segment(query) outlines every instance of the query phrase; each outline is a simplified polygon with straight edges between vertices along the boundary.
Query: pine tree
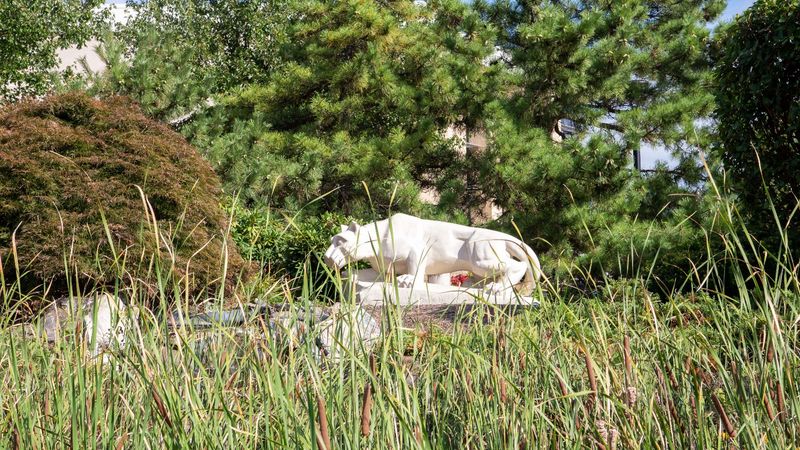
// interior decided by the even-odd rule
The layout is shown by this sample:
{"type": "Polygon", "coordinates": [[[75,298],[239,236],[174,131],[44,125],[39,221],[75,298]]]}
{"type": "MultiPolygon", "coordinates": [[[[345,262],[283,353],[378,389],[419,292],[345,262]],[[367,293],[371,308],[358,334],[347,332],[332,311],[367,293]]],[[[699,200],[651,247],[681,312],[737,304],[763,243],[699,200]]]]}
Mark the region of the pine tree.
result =
{"type": "Polygon", "coordinates": [[[494,95],[492,70],[481,63],[491,51],[491,33],[478,16],[457,0],[448,0],[419,4],[407,0],[379,2],[349,0],[340,2],[310,1],[296,5],[303,13],[290,22],[282,67],[264,83],[256,83],[226,97],[214,116],[195,124],[189,136],[205,151],[227,181],[247,200],[261,202],[270,199],[280,206],[299,208],[321,195],[327,195],[318,205],[348,212],[369,210],[369,204],[383,212],[393,203],[398,210],[418,211],[418,193],[427,186],[463,190],[462,180],[453,181],[450,171],[460,158],[453,142],[443,134],[449,125],[473,126],[481,118],[483,104],[494,95]]]}
{"type": "MultiPolygon", "coordinates": [[[[723,0],[665,1],[569,1],[497,2],[468,6],[459,1],[292,1],[277,9],[277,3],[185,0],[151,0],[129,30],[154,30],[180,51],[156,50],[145,32],[131,41],[142,62],[133,79],[143,78],[159,58],[193,61],[172,63],[162,78],[126,84],[145,87],[136,98],[171,99],[170,90],[160,88],[189,66],[194,73],[184,80],[215,96],[218,103],[181,129],[207,157],[222,177],[229,192],[236,192],[246,203],[317,212],[331,210],[362,216],[373,208],[380,216],[390,209],[465,221],[469,211],[491,200],[506,212],[497,225],[513,232],[512,219],[538,250],[581,259],[588,265],[617,272],[636,270],[644,255],[661,254],[672,266],[693,256],[703,236],[696,220],[710,206],[703,194],[703,171],[697,160],[712,135],[708,25],[721,13],[723,0]],[[631,154],[654,146],[672,150],[679,167],[642,176],[630,165],[631,154]],[[456,149],[462,144],[446,137],[449,126],[486,134],[489,144],[485,150],[464,155],[456,149]],[[435,189],[441,199],[436,207],[421,206],[418,195],[425,189],[435,189]],[[576,124],[577,135],[555,140],[564,118],[576,124]],[[252,38],[259,28],[267,29],[263,45],[252,38]],[[620,264],[620,253],[636,254],[620,264]]],[[[153,110],[167,119],[175,115],[157,107],[153,110]]]]}
{"type": "Polygon", "coordinates": [[[507,210],[504,221],[514,220],[527,238],[541,237],[539,250],[554,249],[555,253],[595,255],[611,270],[619,255],[604,250],[614,247],[630,254],[631,238],[640,238],[645,230],[672,229],[663,221],[692,204],[700,208],[702,172],[698,162],[698,153],[708,145],[713,98],[710,90],[711,70],[708,53],[710,34],[708,26],[724,8],[724,0],[670,1],[505,1],[476,4],[476,8],[501,31],[499,42],[508,60],[506,75],[509,97],[500,99],[486,118],[493,145],[483,154],[482,193],[507,210]],[[643,178],[630,164],[632,153],[654,145],[671,150],[680,163],[676,169],[643,178]],[[552,138],[563,118],[575,122],[578,133],[560,142],[552,138]]]}
{"type": "Polygon", "coordinates": [[[158,120],[173,123],[201,111],[213,92],[213,84],[207,72],[195,63],[196,51],[189,47],[179,44],[172,34],[146,27],[138,30],[137,45],[134,52],[128,52],[128,45],[117,35],[106,33],[103,38],[103,42],[97,49],[97,53],[105,66],[104,70],[94,74],[85,63],[82,71],[87,75],[66,86],[66,90],[85,89],[94,96],[107,96],[122,95],[130,97],[136,101],[147,115],[158,120]]]}

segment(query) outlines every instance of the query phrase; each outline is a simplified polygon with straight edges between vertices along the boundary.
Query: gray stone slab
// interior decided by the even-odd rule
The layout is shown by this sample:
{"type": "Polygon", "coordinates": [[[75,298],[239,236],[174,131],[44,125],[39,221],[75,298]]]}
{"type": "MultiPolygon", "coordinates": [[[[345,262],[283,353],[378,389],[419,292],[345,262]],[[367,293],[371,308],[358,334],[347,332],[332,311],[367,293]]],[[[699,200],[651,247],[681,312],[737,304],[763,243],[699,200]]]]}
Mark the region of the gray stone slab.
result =
{"type": "Polygon", "coordinates": [[[352,286],[356,301],[363,306],[381,306],[388,303],[404,306],[458,305],[481,304],[479,303],[498,305],[517,305],[535,307],[540,303],[531,297],[517,295],[511,290],[498,293],[488,293],[481,289],[467,288],[426,283],[421,287],[413,289],[397,287],[391,283],[381,282],[355,281],[352,286]]]}

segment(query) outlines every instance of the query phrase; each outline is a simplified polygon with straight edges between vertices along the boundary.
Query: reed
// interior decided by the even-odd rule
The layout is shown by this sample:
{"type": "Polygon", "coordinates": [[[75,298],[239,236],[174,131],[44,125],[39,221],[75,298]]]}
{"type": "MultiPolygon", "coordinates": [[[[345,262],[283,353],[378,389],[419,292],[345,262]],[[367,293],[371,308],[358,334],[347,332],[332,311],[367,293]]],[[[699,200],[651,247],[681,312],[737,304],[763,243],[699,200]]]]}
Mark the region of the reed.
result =
{"type": "MultiPolygon", "coordinates": [[[[719,199],[732,231],[724,235],[725,249],[698,262],[687,279],[703,281],[684,293],[658,299],[639,286],[570,301],[561,297],[558,280],[540,293],[543,306],[513,315],[486,304],[471,310],[468,325],[427,332],[424,337],[402,326],[399,311],[388,306],[380,318],[384,337],[369,353],[353,341],[334,359],[322,357],[309,339],[289,348],[266,335],[263,317],[246,322],[238,333],[220,326],[200,333],[170,334],[165,311],[203,302],[171,281],[168,267],[157,277],[163,283],[150,290],[127,283],[124,267],[116,267],[127,303],[156,306],[142,312],[125,348],[108,351],[105,363],[93,357],[81,343],[82,330],[66,329],[62,338],[51,346],[28,325],[3,322],[0,332],[0,448],[308,448],[343,449],[467,448],[474,449],[541,448],[793,448],[800,439],[800,353],[798,268],[788,247],[776,255],[762,252],[736,220],[735,208],[719,199]],[[735,290],[719,289],[732,279],[735,290]]],[[[309,278],[289,287],[279,280],[261,290],[244,287],[236,301],[243,303],[256,299],[290,304],[294,312],[333,300],[350,304],[342,289],[319,286],[309,278]]],[[[4,304],[24,304],[27,297],[41,294],[21,292],[14,279],[3,279],[0,288],[4,304]]],[[[78,301],[93,290],[76,288],[72,294],[78,301]]],[[[342,283],[334,273],[326,283],[342,283]]],[[[600,287],[610,280],[592,280],[600,287]]],[[[1,262],[13,264],[13,255],[1,262]]]]}

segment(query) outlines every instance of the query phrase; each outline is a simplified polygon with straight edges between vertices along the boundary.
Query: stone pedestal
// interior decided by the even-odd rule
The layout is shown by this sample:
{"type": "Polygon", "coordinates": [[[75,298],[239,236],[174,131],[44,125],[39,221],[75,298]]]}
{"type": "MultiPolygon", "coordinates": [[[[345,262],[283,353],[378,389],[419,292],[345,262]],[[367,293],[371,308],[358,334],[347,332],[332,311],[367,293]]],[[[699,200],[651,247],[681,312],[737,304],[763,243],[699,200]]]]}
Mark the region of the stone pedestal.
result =
{"type": "Polygon", "coordinates": [[[364,269],[350,274],[346,280],[348,290],[354,297],[356,302],[364,306],[382,306],[388,303],[404,306],[455,305],[483,304],[502,305],[514,305],[534,307],[538,306],[539,302],[528,296],[520,296],[511,289],[496,293],[489,293],[479,288],[452,286],[444,284],[425,283],[415,289],[397,287],[395,283],[386,282],[374,271],[370,269],[364,269]]]}

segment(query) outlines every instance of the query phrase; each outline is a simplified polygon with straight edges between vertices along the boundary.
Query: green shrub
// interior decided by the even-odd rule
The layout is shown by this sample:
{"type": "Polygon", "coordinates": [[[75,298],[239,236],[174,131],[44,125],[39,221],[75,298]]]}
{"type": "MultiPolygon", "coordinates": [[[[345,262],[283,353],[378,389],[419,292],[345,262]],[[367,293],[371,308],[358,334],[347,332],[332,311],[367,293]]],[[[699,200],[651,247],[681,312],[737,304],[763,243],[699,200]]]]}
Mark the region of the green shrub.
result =
{"type": "Polygon", "coordinates": [[[204,288],[219,285],[226,260],[229,282],[244,267],[244,261],[233,246],[224,247],[225,214],[220,206],[220,182],[209,165],[185,139],[164,125],[147,118],[127,99],[118,97],[102,101],[94,100],[82,94],[73,93],[14,105],[0,112],[0,251],[6,283],[16,279],[14,264],[10,263],[14,242],[19,268],[25,273],[21,280],[28,285],[52,282],[51,292],[65,291],[69,280],[105,284],[121,278],[120,270],[127,272],[123,279],[144,281],[150,287],[154,286],[156,267],[171,269],[181,283],[196,292],[204,288]],[[65,266],[71,275],[65,277],[65,266]],[[149,203],[145,209],[144,195],[149,203]]]}
{"type": "MultiPolygon", "coordinates": [[[[719,55],[716,65],[716,96],[722,159],[731,177],[742,205],[741,211],[748,220],[748,227],[769,244],[780,244],[772,211],[773,207],[784,225],[797,206],[800,191],[800,70],[800,0],[759,0],[722,33],[719,43],[719,55]]],[[[796,217],[788,229],[794,240],[800,238],[800,222],[796,217]]]]}
{"type": "Polygon", "coordinates": [[[284,277],[293,281],[301,281],[305,272],[314,286],[319,286],[328,278],[321,259],[333,235],[340,232],[340,225],[349,223],[353,218],[337,213],[327,212],[317,216],[300,216],[288,217],[270,210],[251,209],[238,206],[233,208],[234,222],[231,231],[231,235],[245,257],[262,263],[265,272],[275,277],[284,277]]]}

